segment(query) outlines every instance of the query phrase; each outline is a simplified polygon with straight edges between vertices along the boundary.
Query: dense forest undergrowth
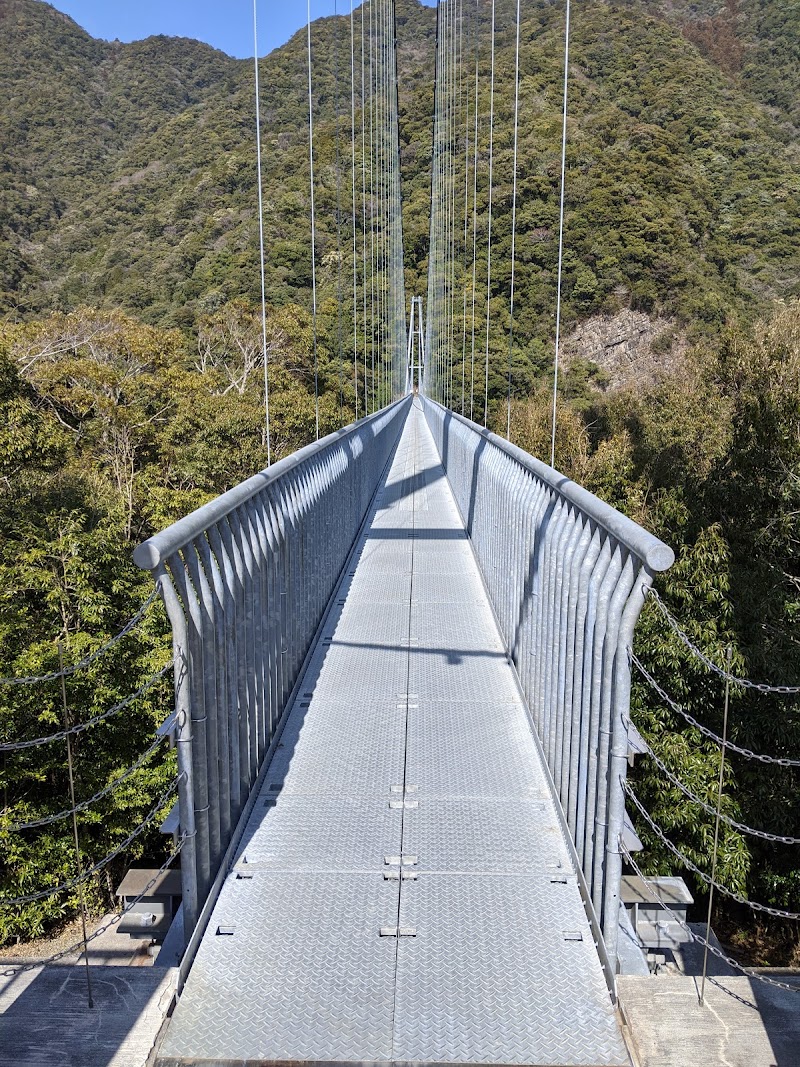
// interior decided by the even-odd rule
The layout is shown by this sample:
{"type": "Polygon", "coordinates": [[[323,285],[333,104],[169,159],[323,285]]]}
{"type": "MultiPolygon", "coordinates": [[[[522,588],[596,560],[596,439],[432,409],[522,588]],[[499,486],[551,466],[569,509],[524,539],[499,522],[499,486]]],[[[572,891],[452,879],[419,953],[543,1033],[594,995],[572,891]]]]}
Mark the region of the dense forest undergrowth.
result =
{"type": "MultiPolygon", "coordinates": [[[[250,68],[196,42],[157,38],[127,46],[97,42],[39,0],[0,0],[0,145],[0,675],[33,675],[55,669],[60,640],[68,663],[105,643],[147,598],[151,582],[130,560],[135,543],[264,466],[265,457],[250,68]]],[[[731,648],[734,673],[779,684],[800,684],[800,244],[800,174],[797,167],[800,21],[794,9],[768,0],[604,3],[592,0],[576,16],[571,78],[564,307],[569,357],[558,409],[557,466],[672,544],[678,562],[657,584],[663,599],[694,641],[720,665],[731,648]],[[568,338],[631,312],[658,324],[644,345],[631,341],[631,367],[614,382],[568,338]]],[[[512,439],[536,455],[547,456],[556,274],[562,11],[559,5],[531,0],[523,4],[517,284],[512,369],[512,439]]],[[[313,439],[315,420],[303,45],[299,36],[264,60],[270,384],[274,459],[313,439]]],[[[349,61],[350,19],[326,19],[314,25],[321,433],[363,414],[364,371],[353,379],[349,83],[339,96],[333,63],[349,61]],[[337,227],[337,155],[345,196],[337,227]]],[[[69,807],[63,744],[3,755],[0,827],[0,893],[11,898],[72,877],[70,824],[12,833],[11,826],[69,807]]],[[[435,11],[397,0],[407,293],[424,292],[429,214],[435,11]]],[[[500,2],[498,13],[489,422],[504,433],[509,317],[514,5],[500,2]]],[[[70,714],[83,721],[120,700],[161,669],[169,657],[168,625],[155,604],[140,627],[67,687],[70,714]]],[[[78,796],[92,796],[136,760],[171,707],[169,675],[121,716],[75,738],[78,796]]],[[[777,908],[800,911],[799,846],[771,844],[723,824],[717,877],[730,890],[777,908]]],[[[658,757],[710,806],[716,803],[719,749],[673,712],[635,672],[633,718],[658,757]]],[[[690,656],[650,602],[640,622],[635,651],[671,697],[698,721],[720,731],[723,684],[690,656]]],[[[722,808],[729,818],[776,834],[800,836],[797,771],[730,757],[722,808]]],[[[152,807],[175,773],[171,755],[163,751],[80,817],[85,862],[105,856],[152,807]]],[[[703,871],[709,871],[714,819],[642,757],[632,775],[637,793],[672,841],[703,871]]],[[[756,752],[800,757],[800,702],[733,687],[730,736],[756,752]]],[[[716,922],[750,963],[799,963],[796,927],[718,898],[716,922]]],[[[59,686],[0,688],[0,741],[53,732],[63,720],[59,686]]],[[[75,913],[75,892],[0,911],[0,941],[38,936],[75,913]]],[[[478,323],[485,329],[488,128],[480,119],[477,185],[478,323]]],[[[90,886],[92,907],[104,907],[124,863],[164,857],[166,848],[155,831],[142,836],[90,886]]],[[[678,863],[639,819],[649,873],[679,873],[678,863]]],[[[360,107],[356,111],[356,173],[360,173],[360,107]]],[[[702,880],[682,871],[701,905],[702,880]]],[[[359,201],[369,226],[377,217],[374,203],[359,201]]],[[[484,44],[488,6],[477,7],[484,44]]]]}

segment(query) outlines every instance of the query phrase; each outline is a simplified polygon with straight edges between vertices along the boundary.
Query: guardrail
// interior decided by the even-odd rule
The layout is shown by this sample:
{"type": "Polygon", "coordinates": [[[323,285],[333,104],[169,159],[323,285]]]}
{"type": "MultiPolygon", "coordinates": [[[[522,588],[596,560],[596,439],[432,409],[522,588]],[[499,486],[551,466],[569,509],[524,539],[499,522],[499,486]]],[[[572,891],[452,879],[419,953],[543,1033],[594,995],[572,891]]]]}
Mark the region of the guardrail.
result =
{"type": "Polygon", "coordinates": [[[175,669],[176,739],[180,777],[179,806],[181,823],[184,933],[188,941],[242,815],[318,627],[394,447],[411,401],[408,397],[297,452],[251,478],[142,543],[133,554],[137,566],[152,571],[172,625],[175,669]]]}
{"type": "Polygon", "coordinates": [[[426,397],[425,414],[472,543],[509,652],[516,667],[582,874],[584,894],[602,931],[612,973],[616,962],[621,869],[620,840],[624,823],[630,689],[630,651],[634,627],[655,572],[667,570],[675,560],[671,548],[583,488],[515,446],[426,397]]]}

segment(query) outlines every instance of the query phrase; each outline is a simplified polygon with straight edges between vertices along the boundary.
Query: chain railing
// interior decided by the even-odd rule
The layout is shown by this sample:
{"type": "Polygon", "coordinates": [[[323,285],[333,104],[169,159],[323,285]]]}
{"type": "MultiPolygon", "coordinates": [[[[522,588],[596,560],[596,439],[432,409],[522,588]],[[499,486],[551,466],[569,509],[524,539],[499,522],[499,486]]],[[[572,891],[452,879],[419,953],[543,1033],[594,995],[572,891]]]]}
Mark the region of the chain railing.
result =
{"type": "MultiPolygon", "coordinates": [[[[698,730],[705,736],[719,745],[723,745],[723,738],[699,721],[670,697],[641,662],[636,655],[631,653],[631,661],[639,672],[668,707],[683,718],[687,723],[698,730]]],[[[758,753],[745,747],[740,746],[726,738],[724,742],[726,748],[746,758],[758,761],[767,764],[772,764],[784,767],[800,767],[800,759],[789,757],[781,757],[758,753]]]]}
{"type": "Polygon", "coordinates": [[[74,664],[62,667],[59,670],[32,676],[16,676],[0,677],[0,685],[21,685],[25,686],[44,683],[68,677],[90,666],[103,657],[139,625],[147,613],[151,605],[157,598],[157,591],[153,591],[142,605],[120,630],[101,646],[90,653],[74,664]]]}
{"type": "Polygon", "coordinates": [[[143,900],[180,853],[186,837],[182,837],[138,895],[129,901],[119,913],[113,915],[104,923],[99,926],[88,936],[47,957],[23,963],[16,964],[10,959],[7,969],[0,971],[0,977],[13,978],[22,973],[50,965],[79,952],[87,950],[88,945],[115,926],[143,900]]]}
{"type": "Polygon", "coordinates": [[[754,911],[784,920],[800,921],[800,913],[774,907],[750,900],[742,894],[728,888],[704,871],[688,857],[669,839],[638,798],[627,781],[622,784],[628,797],[651,831],[671,854],[686,868],[691,871],[708,885],[742,905],[754,911]]]}
{"type": "Polygon", "coordinates": [[[689,652],[712,672],[733,685],[767,694],[788,695],[800,695],[800,686],[778,685],[755,681],[746,677],[734,675],[716,663],[692,640],[655,590],[651,589],[649,593],[650,597],[667,623],[689,652]]]}
{"type": "Polygon", "coordinates": [[[671,549],[623,515],[547,465],[463,417],[425,397],[425,414],[476,554],[502,632],[528,702],[540,744],[575,849],[587,902],[600,924],[610,964],[615,967],[622,860],[618,844],[624,821],[630,681],[630,651],[634,627],[655,572],[667,570],[675,558],[671,549]]]}
{"type": "Polygon", "coordinates": [[[164,601],[173,632],[177,754],[181,779],[179,791],[180,826],[186,836],[182,859],[184,934],[190,938],[261,768],[316,631],[399,436],[410,401],[408,397],[287,457],[144,542],[134,553],[135,563],[152,572],[164,601]]]}
{"type": "Polygon", "coordinates": [[[735,970],[747,977],[773,987],[800,994],[800,984],[780,982],[757,970],[746,967],[724,952],[710,941],[694,931],[682,917],[670,909],[649,879],[642,871],[630,851],[621,841],[620,848],[626,860],[647,890],[652,902],[660,907],[669,916],[669,921],[678,925],[691,940],[704,947],[713,955],[735,970]]]}
{"type": "Polygon", "coordinates": [[[19,740],[0,743],[0,753],[20,751],[63,740],[84,732],[94,726],[115,716],[132,705],[150,691],[164,676],[173,667],[172,660],[159,671],[148,678],[139,689],[103,712],[52,734],[31,739],[19,740]]]}
{"type": "Polygon", "coordinates": [[[0,906],[4,907],[24,905],[69,891],[85,883],[95,874],[104,868],[118,856],[125,852],[130,846],[163,812],[168,800],[180,787],[182,775],[179,775],[177,780],[173,781],[154,804],[146,815],[120,844],[100,860],[83,870],[78,876],[58,885],[49,887],[16,897],[7,897],[0,894],[0,906]]]}

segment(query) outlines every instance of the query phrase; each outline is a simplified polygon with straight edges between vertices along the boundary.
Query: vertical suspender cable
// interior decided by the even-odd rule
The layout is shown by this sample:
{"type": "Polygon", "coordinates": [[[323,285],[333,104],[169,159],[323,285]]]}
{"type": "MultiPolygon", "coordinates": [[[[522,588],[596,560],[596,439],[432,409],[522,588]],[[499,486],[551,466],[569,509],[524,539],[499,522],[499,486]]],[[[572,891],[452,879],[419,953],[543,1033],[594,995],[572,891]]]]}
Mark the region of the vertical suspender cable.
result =
{"type": "MultiPolygon", "coordinates": [[[[464,163],[464,195],[463,276],[462,361],[461,401],[460,407],[461,415],[465,414],[466,362],[467,310],[467,249],[469,197],[468,193],[469,175],[469,86],[467,85],[464,115],[464,134],[465,140],[464,163]]],[[[464,0],[460,0],[459,45],[460,58],[459,75],[459,92],[460,98],[463,78],[463,64],[464,60],[463,45],[463,36],[464,0]]]]}
{"type": "Polygon", "coordinates": [[[380,143],[382,114],[381,101],[381,67],[382,63],[381,44],[381,6],[382,0],[378,0],[375,16],[375,81],[374,92],[375,114],[374,130],[375,170],[375,205],[377,212],[373,212],[375,236],[375,279],[377,342],[377,350],[375,354],[375,363],[377,378],[376,411],[382,406],[382,305],[381,293],[382,277],[381,271],[383,210],[382,186],[381,147],[380,143]]]}
{"type": "Polygon", "coordinates": [[[312,67],[311,44],[311,21],[310,0],[307,0],[307,46],[309,129],[310,198],[311,228],[312,299],[312,321],[313,343],[315,399],[315,424],[316,440],[319,440],[319,393],[318,370],[317,315],[316,270],[316,241],[315,218],[313,143],[312,67]]]}
{"type": "Polygon", "coordinates": [[[440,0],[437,0],[434,75],[434,101],[432,131],[432,146],[430,198],[431,207],[429,227],[426,338],[426,358],[423,372],[424,394],[437,400],[435,367],[437,306],[436,276],[437,234],[437,208],[438,124],[440,87],[439,79],[440,21],[440,0]]]}
{"type": "Polygon", "coordinates": [[[448,396],[448,406],[453,407],[453,377],[455,336],[454,325],[456,230],[455,223],[456,201],[455,195],[456,177],[457,114],[456,105],[457,49],[456,21],[457,13],[456,0],[448,0],[454,6],[451,18],[451,30],[452,44],[451,48],[450,107],[450,123],[451,129],[449,166],[450,178],[449,207],[449,305],[448,312],[449,322],[448,335],[449,339],[448,396]]]}
{"type": "Polygon", "coordinates": [[[350,1],[351,101],[351,159],[352,181],[351,185],[352,199],[352,244],[353,266],[353,361],[355,408],[355,419],[359,418],[358,355],[357,287],[357,231],[356,208],[356,150],[355,146],[356,138],[355,115],[355,60],[354,15],[353,0],[350,1]]]}
{"type": "Polygon", "coordinates": [[[561,161],[561,177],[558,262],[556,308],[556,324],[553,390],[550,466],[555,467],[555,445],[557,410],[557,401],[561,311],[561,304],[565,195],[567,120],[570,18],[570,0],[566,0],[565,48],[564,59],[563,110],[561,161]]]}
{"type": "Polygon", "coordinates": [[[494,102],[495,54],[495,14],[496,2],[492,0],[491,31],[490,93],[489,144],[488,203],[487,264],[487,296],[486,319],[485,374],[484,409],[484,416],[483,423],[486,428],[488,421],[488,389],[491,280],[492,226],[493,166],[493,124],[494,102]]]}
{"type": "Polygon", "coordinates": [[[362,189],[361,205],[362,211],[362,303],[364,375],[363,379],[364,391],[364,415],[368,415],[368,409],[367,324],[367,266],[366,209],[366,130],[365,53],[364,32],[365,26],[364,5],[362,1],[360,26],[361,34],[361,167],[362,189]]]}
{"type": "Polygon", "coordinates": [[[334,75],[335,127],[336,210],[337,262],[337,375],[339,388],[340,422],[344,426],[344,373],[342,303],[343,299],[342,276],[341,168],[340,117],[339,52],[339,20],[336,0],[334,1],[333,44],[334,75]]]}
{"type": "Polygon", "coordinates": [[[370,263],[369,286],[370,307],[369,312],[371,328],[369,343],[370,369],[370,380],[372,399],[372,411],[375,410],[375,351],[375,167],[375,124],[374,120],[375,98],[374,32],[372,13],[373,0],[369,0],[369,249],[370,263]]]}
{"type": "Polygon", "coordinates": [[[473,241],[472,264],[471,305],[471,366],[470,389],[470,419],[473,419],[474,411],[475,346],[476,281],[477,259],[477,186],[478,140],[479,91],[479,4],[480,0],[476,0],[474,21],[475,93],[473,152],[473,241]]]}
{"type": "Polygon", "coordinates": [[[515,251],[516,229],[517,195],[518,128],[519,124],[519,55],[520,33],[520,0],[516,1],[515,73],[513,152],[512,207],[510,298],[510,313],[509,346],[507,376],[507,440],[510,440],[511,403],[512,387],[512,366],[514,319],[515,275],[515,251]]]}
{"type": "Polygon", "coordinates": [[[261,304],[262,348],[262,355],[264,367],[264,383],[267,466],[271,466],[271,442],[269,400],[268,358],[267,343],[266,310],[263,194],[261,141],[259,74],[257,19],[257,0],[253,0],[254,65],[255,81],[256,130],[257,170],[259,225],[261,304]]]}

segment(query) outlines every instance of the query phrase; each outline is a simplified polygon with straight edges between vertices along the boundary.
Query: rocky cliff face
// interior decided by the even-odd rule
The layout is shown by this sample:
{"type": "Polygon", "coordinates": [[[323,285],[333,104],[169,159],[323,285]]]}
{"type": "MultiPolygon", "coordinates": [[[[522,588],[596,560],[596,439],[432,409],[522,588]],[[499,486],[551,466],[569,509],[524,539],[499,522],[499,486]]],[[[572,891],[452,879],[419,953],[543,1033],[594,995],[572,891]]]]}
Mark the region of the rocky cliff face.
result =
{"type": "Polygon", "coordinates": [[[650,385],[667,374],[673,372],[680,363],[687,348],[685,337],[675,322],[665,318],[653,318],[642,312],[625,309],[611,315],[595,315],[586,320],[564,339],[561,352],[566,366],[579,359],[596,364],[603,372],[603,378],[607,388],[614,389],[634,383],[650,385]]]}

